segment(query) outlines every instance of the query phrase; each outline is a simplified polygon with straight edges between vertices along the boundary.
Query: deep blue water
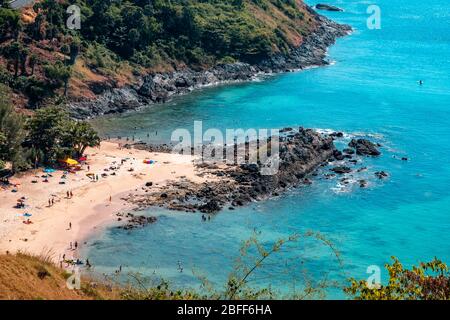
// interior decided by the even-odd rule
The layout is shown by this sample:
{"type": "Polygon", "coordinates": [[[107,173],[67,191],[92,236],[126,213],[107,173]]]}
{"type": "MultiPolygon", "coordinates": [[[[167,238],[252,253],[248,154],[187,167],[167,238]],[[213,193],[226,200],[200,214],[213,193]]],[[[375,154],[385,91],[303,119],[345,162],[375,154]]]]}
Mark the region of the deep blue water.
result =
{"type": "MultiPolygon", "coordinates": [[[[250,237],[254,228],[262,232],[261,238],[268,245],[275,239],[306,230],[319,231],[332,240],[342,254],[343,264],[342,270],[327,249],[310,240],[280,257],[279,262],[302,256],[312,277],[317,280],[326,274],[343,284],[348,276],[367,278],[366,270],[369,265],[383,266],[393,255],[410,265],[436,256],[450,263],[450,116],[450,8],[446,0],[386,0],[369,2],[343,0],[327,2],[345,8],[344,13],[327,13],[332,19],[352,25],[356,30],[351,36],[341,39],[330,49],[329,58],[336,62],[331,66],[275,76],[262,81],[207,89],[137,113],[97,120],[96,124],[104,134],[141,137],[145,140],[149,132],[153,141],[166,140],[175,128],[192,128],[194,120],[202,120],[206,128],[272,128],[301,125],[306,127],[339,130],[351,135],[367,136],[383,144],[383,157],[364,161],[369,171],[354,176],[355,180],[368,177],[370,186],[361,190],[357,184],[341,189],[338,180],[316,179],[312,186],[294,190],[278,198],[255,204],[233,212],[225,211],[208,223],[202,223],[198,215],[173,213],[152,209],[148,213],[159,215],[160,219],[155,225],[130,233],[112,229],[92,241],[85,253],[101,272],[112,272],[120,265],[124,265],[126,271],[138,271],[150,276],[154,271],[176,285],[195,284],[196,279],[191,270],[205,275],[217,283],[224,282],[242,241],[250,237]],[[366,26],[367,6],[374,3],[381,7],[381,30],[369,30],[366,26]],[[390,172],[390,178],[385,181],[376,180],[372,173],[379,170],[390,172]],[[184,272],[178,272],[178,260],[183,264],[184,272]],[[409,157],[409,162],[400,161],[398,157],[409,157]],[[420,79],[424,80],[424,86],[417,85],[420,79]]],[[[272,265],[271,278],[260,279],[258,283],[270,283],[285,289],[290,278],[282,273],[282,266],[272,265]]],[[[329,290],[328,298],[344,297],[339,289],[329,290]]]]}

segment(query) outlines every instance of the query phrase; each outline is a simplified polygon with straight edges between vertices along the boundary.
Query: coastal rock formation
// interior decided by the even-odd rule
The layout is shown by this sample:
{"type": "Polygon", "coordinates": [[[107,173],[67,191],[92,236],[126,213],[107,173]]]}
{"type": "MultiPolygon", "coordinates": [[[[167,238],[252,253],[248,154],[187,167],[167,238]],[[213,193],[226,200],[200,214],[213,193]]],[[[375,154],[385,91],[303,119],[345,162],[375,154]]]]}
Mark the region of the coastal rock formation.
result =
{"type": "MultiPolygon", "coordinates": [[[[279,150],[279,168],[273,175],[261,175],[261,165],[257,164],[226,165],[214,164],[200,164],[202,171],[218,177],[217,181],[200,184],[196,184],[189,181],[179,181],[157,190],[151,189],[145,195],[131,195],[127,200],[141,208],[158,205],[174,210],[193,212],[198,211],[209,214],[217,212],[227,206],[242,206],[250,202],[277,195],[282,191],[289,188],[312,183],[308,178],[319,166],[327,164],[329,160],[333,160],[335,149],[332,137],[324,135],[310,129],[298,128],[279,137],[272,137],[268,139],[280,139],[279,150]]],[[[260,142],[260,146],[266,147],[260,142]]]]}
{"type": "MultiPolygon", "coordinates": [[[[133,214],[129,213],[124,216],[129,220],[123,225],[118,227],[119,229],[130,230],[141,228],[154,223],[158,220],[157,219],[156,217],[141,216],[137,216],[133,214]]],[[[118,221],[122,221],[121,215],[117,215],[119,216],[118,221]]]]}
{"type": "Polygon", "coordinates": [[[389,174],[383,171],[379,171],[381,172],[377,172],[376,171],[375,176],[379,178],[380,180],[385,179],[389,177],[389,174]]]}
{"type": "Polygon", "coordinates": [[[72,101],[68,105],[71,116],[80,119],[85,119],[107,114],[127,112],[150,104],[167,102],[173,96],[184,94],[208,86],[226,83],[252,80],[261,75],[297,70],[312,66],[318,66],[327,65],[326,55],[328,47],[334,43],[338,37],[346,36],[351,30],[351,26],[338,24],[326,18],[315,13],[312,9],[308,8],[313,14],[316,20],[317,28],[313,33],[305,37],[301,45],[296,48],[292,48],[288,54],[279,53],[253,64],[244,63],[222,64],[205,71],[195,71],[189,68],[169,73],[160,73],[150,74],[141,79],[139,84],[132,86],[126,86],[122,88],[107,89],[94,100],[72,101]]]}
{"type": "Polygon", "coordinates": [[[377,149],[377,145],[365,139],[351,139],[353,140],[349,143],[349,147],[356,149],[356,153],[359,155],[377,156],[381,155],[381,152],[377,149]]]}
{"type": "Polygon", "coordinates": [[[335,167],[330,170],[338,174],[342,174],[351,173],[352,171],[352,169],[348,167],[335,167]]]}
{"type": "Polygon", "coordinates": [[[344,11],[344,10],[338,7],[326,4],[318,4],[314,6],[317,10],[321,10],[330,11],[340,12],[344,11]]]}

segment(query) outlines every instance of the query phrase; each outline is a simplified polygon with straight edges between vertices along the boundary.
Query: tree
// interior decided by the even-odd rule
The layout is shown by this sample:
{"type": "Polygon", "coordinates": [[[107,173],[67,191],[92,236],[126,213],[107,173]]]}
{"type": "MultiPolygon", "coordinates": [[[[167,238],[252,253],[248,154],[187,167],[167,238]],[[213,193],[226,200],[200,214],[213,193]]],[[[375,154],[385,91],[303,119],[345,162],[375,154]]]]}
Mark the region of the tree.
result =
{"type": "Polygon", "coordinates": [[[63,156],[70,153],[70,150],[64,149],[61,145],[64,136],[63,135],[67,126],[67,122],[69,121],[67,114],[59,107],[53,106],[37,110],[33,116],[28,121],[26,125],[29,132],[27,138],[32,148],[37,151],[41,151],[43,155],[43,159],[38,159],[38,162],[48,163],[57,161],[59,157],[63,156]]]}
{"type": "Polygon", "coordinates": [[[27,61],[29,53],[29,50],[25,48],[22,48],[19,53],[19,61],[21,73],[21,75],[27,75],[27,68],[26,70],[27,61]]]}
{"type": "Polygon", "coordinates": [[[31,69],[31,75],[33,76],[35,71],[36,63],[37,65],[38,58],[35,54],[31,54],[29,60],[29,66],[31,69]]]}
{"type": "Polygon", "coordinates": [[[87,147],[96,147],[100,145],[100,139],[97,133],[88,122],[83,122],[71,121],[67,126],[67,134],[66,141],[69,148],[73,149],[75,157],[81,157],[84,153],[87,147]]]}
{"type": "Polygon", "coordinates": [[[5,8],[3,4],[0,8],[0,40],[4,40],[11,36],[17,39],[18,32],[20,31],[21,25],[20,19],[20,15],[18,11],[7,8],[5,8]]]}
{"type": "Polygon", "coordinates": [[[100,139],[97,133],[88,122],[78,122],[69,118],[67,113],[59,107],[53,106],[37,110],[34,116],[28,120],[27,127],[29,131],[28,140],[38,156],[40,151],[43,156],[38,162],[49,163],[56,162],[57,160],[69,157],[79,157],[84,153],[87,147],[97,147],[100,143],[100,139]]]}
{"type": "Polygon", "coordinates": [[[68,86],[68,82],[71,76],[71,71],[70,67],[65,66],[60,60],[54,64],[49,64],[44,67],[44,71],[46,76],[49,80],[52,87],[56,89],[64,86],[64,95],[67,95],[68,86]]]}
{"type": "Polygon", "coordinates": [[[74,37],[70,43],[70,48],[69,52],[70,56],[69,64],[72,65],[74,65],[79,54],[80,48],[81,43],[79,38],[75,37],[74,37]]]}
{"type": "Polygon", "coordinates": [[[448,266],[444,263],[436,258],[432,261],[427,263],[421,263],[418,267],[414,266],[410,269],[406,269],[397,258],[392,257],[393,263],[385,266],[389,273],[389,281],[387,285],[382,285],[378,288],[368,288],[366,281],[358,281],[354,279],[350,279],[351,285],[344,291],[356,300],[450,300],[450,274],[448,266]]]}
{"type": "Polygon", "coordinates": [[[22,48],[21,44],[19,42],[15,41],[6,47],[4,51],[5,56],[9,59],[13,60],[14,70],[14,77],[18,77],[19,70],[19,66],[22,48]]]}
{"type": "Polygon", "coordinates": [[[8,98],[8,95],[5,88],[0,87],[0,160],[12,162],[14,171],[15,169],[15,165],[21,156],[22,151],[22,147],[21,145],[25,136],[24,125],[23,118],[15,112],[8,98]]]}

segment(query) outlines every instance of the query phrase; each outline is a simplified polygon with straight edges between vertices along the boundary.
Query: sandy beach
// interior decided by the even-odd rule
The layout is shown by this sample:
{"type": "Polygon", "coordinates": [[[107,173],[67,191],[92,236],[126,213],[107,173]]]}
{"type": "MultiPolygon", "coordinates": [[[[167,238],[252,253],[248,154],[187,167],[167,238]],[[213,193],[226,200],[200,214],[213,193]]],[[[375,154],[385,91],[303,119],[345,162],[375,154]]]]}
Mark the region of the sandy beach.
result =
{"type": "Polygon", "coordinates": [[[88,161],[81,171],[68,174],[65,180],[61,179],[63,171],[55,171],[46,183],[44,181],[42,168],[13,177],[10,182],[19,184],[16,192],[12,192],[12,187],[0,189],[0,253],[21,251],[37,255],[50,255],[56,263],[65,255],[66,259],[77,258],[77,251],[70,248],[77,242],[79,250],[83,245],[86,238],[113,223],[118,223],[116,213],[133,209],[121,198],[131,193],[138,194],[146,182],[152,182],[155,189],[164,186],[167,182],[183,178],[200,183],[212,178],[205,176],[200,177],[191,157],[164,153],[151,153],[146,151],[131,149],[120,149],[117,142],[102,142],[100,147],[86,150],[88,161]],[[15,208],[18,199],[25,197],[26,208],[15,208]],[[85,174],[89,172],[98,175],[99,181],[93,181],[85,174]],[[155,164],[145,164],[144,160],[155,160],[155,164]],[[72,191],[73,197],[67,197],[67,191],[72,191]],[[54,199],[54,204],[49,206],[49,199],[54,199]],[[29,218],[32,224],[24,224],[29,218]],[[23,215],[31,214],[30,218],[23,215]]]}

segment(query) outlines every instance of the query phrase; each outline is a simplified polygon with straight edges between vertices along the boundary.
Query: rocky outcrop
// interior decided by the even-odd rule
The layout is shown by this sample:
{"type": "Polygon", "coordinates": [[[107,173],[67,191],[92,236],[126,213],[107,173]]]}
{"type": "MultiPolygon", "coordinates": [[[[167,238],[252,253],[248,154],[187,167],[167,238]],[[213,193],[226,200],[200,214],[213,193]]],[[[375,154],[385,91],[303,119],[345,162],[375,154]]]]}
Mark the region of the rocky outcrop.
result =
{"type": "MultiPolygon", "coordinates": [[[[279,151],[279,168],[273,175],[262,175],[260,164],[229,165],[219,168],[217,164],[204,163],[199,165],[205,173],[215,175],[219,178],[202,184],[196,184],[189,181],[180,181],[174,182],[161,189],[154,190],[151,186],[144,195],[131,195],[127,200],[141,208],[158,205],[174,210],[193,212],[198,211],[205,213],[216,213],[226,206],[236,207],[245,205],[250,202],[277,195],[284,190],[301,185],[308,185],[312,183],[308,178],[319,166],[327,164],[329,160],[333,160],[335,148],[332,137],[323,135],[314,130],[300,128],[286,133],[280,137],[272,137],[267,140],[280,138],[279,151]]],[[[260,142],[265,150],[265,145],[260,142]]]]}
{"type": "Polygon", "coordinates": [[[378,145],[375,144],[365,139],[351,139],[353,140],[349,143],[349,147],[356,149],[356,153],[359,155],[376,156],[381,156],[381,152],[377,149],[378,145]]]}
{"type": "Polygon", "coordinates": [[[340,12],[344,11],[344,10],[338,7],[326,4],[318,4],[314,6],[317,10],[321,10],[330,11],[340,12]]]}
{"type": "MultiPolygon", "coordinates": [[[[214,177],[203,183],[197,183],[184,179],[174,181],[162,186],[144,181],[143,194],[131,194],[125,199],[136,206],[136,210],[145,209],[152,206],[158,206],[178,211],[193,212],[199,211],[205,214],[214,214],[225,208],[234,209],[252,202],[266,199],[270,197],[277,196],[290,189],[313,184],[316,177],[320,175],[327,180],[337,180],[337,188],[351,187],[355,185],[361,188],[366,188],[370,185],[368,180],[370,176],[383,180],[388,178],[389,174],[383,171],[371,173],[367,172],[368,168],[362,165],[366,154],[356,155],[354,149],[344,149],[345,153],[335,148],[336,140],[340,145],[345,138],[344,134],[338,133],[327,134],[300,127],[296,129],[288,128],[280,130],[280,135],[269,137],[267,141],[258,140],[259,149],[268,150],[271,139],[279,139],[279,150],[278,155],[279,163],[278,170],[271,175],[262,175],[263,165],[256,163],[232,164],[228,159],[197,163],[198,176],[214,177]]],[[[366,146],[375,146],[376,144],[364,139],[355,140],[354,143],[366,146]]],[[[236,151],[238,146],[230,145],[224,154],[232,154],[232,150],[236,151]]],[[[152,145],[146,148],[144,144],[137,144],[136,148],[153,150],[152,145]]],[[[250,152],[246,152],[245,158],[254,158],[250,152]]],[[[237,156],[235,152],[235,160],[243,158],[237,156]]]]}
{"type": "Polygon", "coordinates": [[[313,33],[305,37],[300,47],[292,48],[289,54],[277,54],[251,65],[247,63],[221,64],[204,71],[196,71],[189,69],[167,73],[150,74],[144,77],[139,84],[122,88],[108,89],[94,100],[74,101],[69,103],[69,111],[74,118],[85,119],[107,114],[127,112],[150,104],[166,102],[173,96],[189,93],[194,90],[209,86],[226,83],[252,80],[261,75],[297,70],[313,66],[327,65],[326,54],[328,47],[334,43],[338,37],[346,36],[351,30],[350,26],[338,24],[315,13],[317,28],[313,33]]]}
{"type": "Polygon", "coordinates": [[[126,215],[122,214],[117,214],[118,218],[118,222],[123,220],[122,216],[128,220],[125,224],[118,227],[120,229],[127,230],[131,230],[144,227],[150,224],[152,224],[156,223],[157,219],[156,217],[148,216],[137,216],[131,213],[127,213],[126,215]]]}

